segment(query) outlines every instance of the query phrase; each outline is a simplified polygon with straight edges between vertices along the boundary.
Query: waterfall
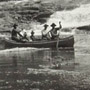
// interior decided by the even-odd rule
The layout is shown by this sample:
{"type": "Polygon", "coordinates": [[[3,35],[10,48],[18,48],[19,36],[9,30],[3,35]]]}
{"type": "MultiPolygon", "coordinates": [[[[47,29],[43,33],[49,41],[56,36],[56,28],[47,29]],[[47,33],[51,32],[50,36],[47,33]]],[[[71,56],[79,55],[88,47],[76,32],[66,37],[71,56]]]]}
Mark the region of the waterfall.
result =
{"type": "Polygon", "coordinates": [[[82,5],[79,7],[73,10],[67,11],[66,10],[60,11],[55,12],[52,16],[51,14],[50,20],[49,18],[47,22],[49,25],[53,22],[56,23],[58,26],[58,22],[61,21],[62,22],[62,26],[65,27],[75,27],[79,26],[88,25],[90,24],[90,4],[86,4],[88,5],[82,5]]]}

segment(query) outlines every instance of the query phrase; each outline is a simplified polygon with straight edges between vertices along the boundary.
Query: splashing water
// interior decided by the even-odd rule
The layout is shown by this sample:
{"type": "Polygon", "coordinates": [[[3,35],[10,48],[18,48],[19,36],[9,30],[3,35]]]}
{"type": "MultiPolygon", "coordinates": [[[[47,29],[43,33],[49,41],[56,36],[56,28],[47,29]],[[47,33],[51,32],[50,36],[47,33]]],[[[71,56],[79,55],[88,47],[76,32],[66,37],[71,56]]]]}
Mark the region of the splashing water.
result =
{"type": "Polygon", "coordinates": [[[90,4],[86,4],[88,5],[81,5],[80,7],[70,11],[65,11],[67,10],[62,11],[58,11],[52,15],[51,16],[50,18],[47,22],[49,25],[53,22],[57,24],[58,26],[58,22],[61,21],[62,22],[62,26],[65,27],[74,27],[86,25],[90,24],[90,4]]]}

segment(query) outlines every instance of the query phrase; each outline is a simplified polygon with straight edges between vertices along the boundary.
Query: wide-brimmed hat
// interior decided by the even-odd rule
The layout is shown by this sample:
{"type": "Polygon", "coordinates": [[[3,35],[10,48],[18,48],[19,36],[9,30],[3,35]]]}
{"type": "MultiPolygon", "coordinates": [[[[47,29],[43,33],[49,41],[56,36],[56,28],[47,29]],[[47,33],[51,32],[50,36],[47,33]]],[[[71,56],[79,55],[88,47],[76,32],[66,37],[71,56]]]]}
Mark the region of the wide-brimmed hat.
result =
{"type": "Polygon", "coordinates": [[[48,27],[48,25],[46,24],[44,24],[44,27],[48,27]]]}
{"type": "Polygon", "coordinates": [[[15,27],[19,25],[15,24],[12,26],[15,27]]]}
{"type": "Polygon", "coordinates": [[[52,23],[51,26],[53,27],[54,26],[55,28],[56,24],[54,23],[52,23]]]}

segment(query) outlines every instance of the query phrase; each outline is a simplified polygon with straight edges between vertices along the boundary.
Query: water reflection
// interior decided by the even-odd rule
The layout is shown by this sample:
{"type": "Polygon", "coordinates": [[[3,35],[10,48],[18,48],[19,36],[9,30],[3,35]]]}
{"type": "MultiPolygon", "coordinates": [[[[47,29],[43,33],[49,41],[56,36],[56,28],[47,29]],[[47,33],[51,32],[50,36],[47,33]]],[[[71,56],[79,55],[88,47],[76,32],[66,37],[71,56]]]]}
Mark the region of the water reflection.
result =
{"type": "Polygon", "coordinates": [[[75,63],[74,58],[74,51],[72,50],[73,51],[69,50],[71,51],[65,50],[59,50],[59,51],[48,49],[44,49],[46,50],[40,50],[34,51],[35,50],[30,51],[32,50],[21,51],[23,50],[19,51],[19,50],[12,52],[14,51],[9,51],[1,52],[0,55],[0,67],[18,67],[33,68],[47,68],[45,67],[46,65],[49,69],[50,65],[58,64],[61,64],[61,69],[65,69],[69,70],[72,69],[70,70],[74,69],[74,61],[75,63]]]}
{"type": "MultiPolygon", "coordinates": [[[[57,51],[48,49],[42,50],[17,50],[19,49],[12,51],[8,50],[4,51],[0,51],[0,89],[7,90],[33,90],[32,88],[36,88],[34,90],[36,89],[37,90],[37,88],[39,88],[38,90],[42,87],[38,87],[38,84],[42,85],[44,84],[40,82],[47,80],[48,76],[42,76],[31,74],[28,75],[28,69],[32,69],[30,68],[36,69],[34,68],[38,69],[42,69],[44,70],[48,68],[54,69],[56,68],[51,68],[53,64],[57,64],[57,63],[61,64],[61,67],[56,69],[60,70],[62,69],[69,70],[73,70],[75,69],[74,60],[74,51],[67,51],[63,50],[57,51]]],[[[54,79],[50,80],[53,81],[53,80],[54,79]]]]}

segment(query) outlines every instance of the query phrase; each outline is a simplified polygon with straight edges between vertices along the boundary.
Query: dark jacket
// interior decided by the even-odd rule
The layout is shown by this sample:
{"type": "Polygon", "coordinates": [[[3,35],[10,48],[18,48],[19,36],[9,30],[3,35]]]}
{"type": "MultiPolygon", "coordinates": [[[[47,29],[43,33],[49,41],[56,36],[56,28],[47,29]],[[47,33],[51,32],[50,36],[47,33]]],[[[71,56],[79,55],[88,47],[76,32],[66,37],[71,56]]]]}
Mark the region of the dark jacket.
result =
{"type": "Polygon", "coordinates": [[[54,28],[53,30],[53,27],[50,31],[52,37],[51,38],[51,39],[55,39],[58,35],[57,36],[57,31],[61,29],[62,27],[61,23],[60,26],[58,28],[54,28]]]}
{"type": "Polygon", "coordinates": [[[13,29],[12,32],[12,37],[17,37],[17,35],[18,33],[16,29],[13,29]]]}
{"type": "Polygon", "coordinates": [[[13,29],[11,35],[12,38],[15,39],[13,38],[18,38],[17,35],[18,35],[23,38],[23,37],[20,33],[20,32],[15,29],[13,29]]]}
{"type": "Polygon", "coordinates": [[[50,30],[51,35],[51,39],[55,39],[58,35],[57,36],[57,31],[61,28],[55,28],[50,30]]]}

